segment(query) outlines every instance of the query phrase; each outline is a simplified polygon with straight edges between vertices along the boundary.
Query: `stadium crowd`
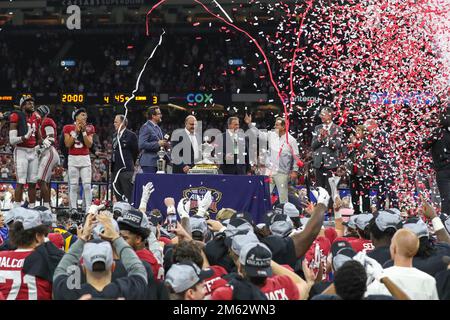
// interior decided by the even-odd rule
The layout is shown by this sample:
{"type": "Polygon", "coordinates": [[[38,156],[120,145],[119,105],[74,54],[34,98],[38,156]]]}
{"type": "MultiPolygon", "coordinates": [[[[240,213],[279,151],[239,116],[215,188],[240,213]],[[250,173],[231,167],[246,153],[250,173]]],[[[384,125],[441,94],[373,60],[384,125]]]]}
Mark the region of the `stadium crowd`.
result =
{"type": "MultiPolygon", "coordinates": [[[[381,130],[372,118],[344,128],[334,122],[334,109],[322,107],[310,123],[301,123],[294,115],[288,124],[284,118],[262,112],[251,114],[227,113],[228,117],[217,119],[204,111],[182,116],[155,105],[146,112],[133,110],[127,118],[104,109],[78,108],[68,111],[39,104],[39,98],[23,96],[3,127],[0,178],[6,182],[0,189],[0,300],[148,299],[197,300],[295,300],[318,299],[356,300],[369,299],[427,300],[450,299],[450,158],[447,151],[450,144],[450,113],[444,114],[439,125],[422,147],[431,151],[437,178],[425,177],[429,189],[439,188],[439,199],[429,200],[426,193],[418,193],[420,208],[413,213],[400,205],[393,188],[399,165],[385,154],[390,151],[389,133],[381,130]],[[148,202],[158,185],[149,182],[143,186],[140,203],[131,203],[134,174],[169,170],[177,174],[192,173],[201,158],[205,159],[205,147],[218,145],[219,141],[200,138],[196,131],[199,120],[205,129],[217,127],[225,144],[206,156],[216,158],[218,173],[234,175],[266,175],[273,195],[271,208],[257,224],[250,213],[223,207],[214,217],[208,212],[213,199],[210,192],[199,198],[197,207],[191,208],[191,199],[184,198],[175,203],[179,195],[167,194],[162,207],[148,208],[148,202]],[[258,138],[259,153],[251,160],[251,142],[241,129],[258,138]],[[351,194],[342,198],[338,189],[348,188],[351,194]],[[160,151],[169,166],[161,168],[160,151]],[[175,154],[176,147],[183,145],[183,154],[175,154]],[[107,190],[112,182],[114,190],[109,198],[107,190]],[[54,188],[54,181],[67,182],[54,188]],[[105,189],[95,182],[106,182],[105,189]]],[[[0,70],[0,86],[14,92],[59,92],[70,89],[79,92],[132,91],[133,66],[149,52],[142,39],[135,35],[128,40],[80,35],[66,39],[65,52],[59,59],[77,61],[73,67],[48,62],[63,39],[39,33],[23,42],[6,38],[0,44],[0,55],[6,59],[0,70]],[[117,60],[129,60],[129,66],[117,66],[117,60]],[[15,52],[23,63],[17,64],[11,52],[15,52]],[[39,55],[27,49],[34,45],[39,55]]],[[[271,92],[264,69],[251,54],[239,56],[240,41],[223,41],[206,35],[192,39],[192,35],[170,37],[164,42],[172,44],[157,53],[151,75],[142,81],[140,89],[171,92],[202,91],[206,88],[221,92],[271,92]],[[245,60],[244,66],[230,65],[223,56],[245,60]],[[224,72],[232,75],[226,78],[217,76],[224,72]]]]}
{"type": "MultiPolygon", "coordinates": [[[[126,183],[132,183],[132,174],[121,176],[121,169],[134,173],[136,163],[143,172],[155,172],[158,168],[157,151],[171,151],[172,170],[188,174],[202,150],[194,134],[198,119],[190,114],[184,121],[185,126],[180,132],[188,138],[179,141],[167,138],[160,127],[162,112],[158,106],[148,109],[147,120],[136,134],[127,130],[128,120],[119,114],[114,119],[111,156],[111,173],[121,181],[110,212],[104,207],[110,205],[94,198],[89,179],[96,173],[91,168],[107,169],[91,155],[96,139],[96,128],[88,122],[87,110],[79,108],[72,113],[72,124],[66,124],[58,136],[48,106],[34,108],[34,98],[23,97],[19,104],[22,110],[10,114],[10,144],[16,144],[16,152],[36,152],[40,154],[39,163],[54,163],[49,154],[61,137],[59,149],[66,147],[69,187],[61,202],[72,208],[51,210],[55,192],[45,193],[50,177],[38,164],[39,175],[29,177],[22,169],[32,170],[34,158],[14,158],[19,169],[15,190],[1,188],[0,201],[10,201],[11,209],[0,213],[0,276],[6,280],[0,283],[0,299],[77,299],[276,300],[332,299],[355,300],[368,299],[433,300],[450,298],[450,219],[448,215],[446,189],[439,184],[442,206],[434,208],[424,194],[420,194],[421,208],[414,217],[398,206],[391,194],[377,193],[377,203],[372,202],[368,191],[375,176],[385,174],[383,170],[375,171],[375,167],[394,164],[380,161],[369,132],[375,125],[369,121],[355,128],[354,134],[346,138],[338,125],[334,124],[331,109],[324,107],[320,113],[321,124],[315,127],[311,144],[311,166],[316,182],[312,192],[295,192],[288,186],[299,181],[298,173],[304,165],[296,140],[287,132],[284,118],[275,118],[274,131],[266,132],[258,129],[251,115],[246,114],[242,122],[257,136],[269,142],[260,173],[269,175],[271,190],[277,190],[278,198],[258,225],[251,214],[224,207],[214,217],[210,216],[211,191],[199,198],[196,209],[191,208],[191,199],[182,198],[177,205],[169,193],[164,200],[165,208],[148,208],[149,199],[158,186],[150,182],[143,186],[138,210],[130,204],[126,183]],[[337,189],[343,175],[349,176],[351,196],[341,198],[337,189]],[[173,151],[178,143],[186,143],[189,156],[178,158],[173,151]],[[28,123],[39,123],[39,131],[20,129],[22,113],[28,123]],[[37,183],[44,203],[34,203],[39,197],[29,189],[37,183]],[[80,202],[78,186],[80,177],[84,192],[80,202]],[[325,223],[326,214],[333,217],[333,223],[325,223]],[[118,135],[122,151],[118,151],[118,135]]],[[[232,148],[220,150],[215,157],[233,160],[220,162],[220,171],[225,174],[253,174],[250,161],[239,162],[239,158],[249,150],[239,130],[239,117],[229,117],[223,140],[231,139],[232,148]]],[[[442,149],[447,141],[446,123],[450,115],[442,116],[440,132],[423,143],[431,147],[438,176],[447,169],[448,161],[442,157],[442,149]]]]}

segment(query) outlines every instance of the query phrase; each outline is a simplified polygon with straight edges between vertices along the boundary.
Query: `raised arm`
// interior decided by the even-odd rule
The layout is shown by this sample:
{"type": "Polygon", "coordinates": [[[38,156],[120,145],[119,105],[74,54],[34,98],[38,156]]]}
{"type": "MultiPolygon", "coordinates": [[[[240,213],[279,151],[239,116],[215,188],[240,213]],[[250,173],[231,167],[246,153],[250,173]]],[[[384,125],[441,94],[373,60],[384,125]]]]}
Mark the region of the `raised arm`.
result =
{"type": "Polygon", "coordinates": [[[318,201],[316,205],[313,210],[311,217],[305,227],[303,231],[299,233],[295,233],[291,236],[294,243],[295,250],[297,258],[303,256],[308,250],[318,235],[320,231],[323,224],[325,211],[328,210],[328,205],[330,198],[330,196],[324,188],[318,187],[318,194],[316,198],[318,201]]]}

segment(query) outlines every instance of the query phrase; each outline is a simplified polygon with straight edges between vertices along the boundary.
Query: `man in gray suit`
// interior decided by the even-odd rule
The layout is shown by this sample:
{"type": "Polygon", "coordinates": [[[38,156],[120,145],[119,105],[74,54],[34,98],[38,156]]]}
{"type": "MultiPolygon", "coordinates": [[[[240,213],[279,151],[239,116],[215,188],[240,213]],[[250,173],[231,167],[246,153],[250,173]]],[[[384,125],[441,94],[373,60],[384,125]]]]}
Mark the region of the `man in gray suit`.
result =
{"type": "Polygon", "coordinates": [[[162,131],[158,124],[162,121],[162,114],[158,106],[154,106],[149,109],[148,114],[149,120],[140,128],[139,133],[139,139],[138,143],[141,154],[140,161],[140,165],[144,173],[156,173],[157,169],[157,160],[160,158],[157,154],[161,147],[167,148],[169,145],[168,141],[165,139],[162,131]]]}
{"type": "Polygon", "coordinates": [[[331,188],[328,181],[328,178],[332,177],[334,172],[339,165],[339,155],[341,147],[343,134],[341,128],[332,122],[332,114],[333,112],[331,108],[325,107],[327,108],[322,109],[320,113],[322,124],[315,127],[313,134],[312,146],[313,154],[313,166],[316,170],[316,186],[325,188],[331,195],[331,188]]]}

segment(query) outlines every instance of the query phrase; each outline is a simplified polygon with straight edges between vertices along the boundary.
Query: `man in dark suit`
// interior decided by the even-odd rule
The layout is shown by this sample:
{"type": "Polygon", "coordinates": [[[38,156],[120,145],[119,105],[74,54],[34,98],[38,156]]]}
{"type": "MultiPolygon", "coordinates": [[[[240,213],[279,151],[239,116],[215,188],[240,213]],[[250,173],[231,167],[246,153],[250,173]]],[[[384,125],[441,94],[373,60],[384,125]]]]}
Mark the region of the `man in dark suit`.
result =
{"type": "Polygon", "coordinates": [[[222,134],[222,147],[218,153],[218,158],[222,160],[221,169],[223,174],[241,175],[245,175],[249,169],[248,154],[248,141],[242,130],[239,130],[239,118],[235,117],[230,117],[227,122],[228,129],[222,134]]]}
{"type": "Polygon", "coordinates": [[[172,153],[171,157],[172,159],[173,173],[186,174],[194,166],[196,162],[201,160],[201,145],[199,145],[200,138],[197,131],[196,133],[197,119],[192,115],[188,115],[185,120],[185,128],[174,131],[172,135],[172,153]]]}
{"type": "Polygon", "coordinates": [[[341,149],[343,132],[341,128],[332,122],[332,108],[323,108],[320,113],[320,117],[322,121],[322,124],[315,127],[313,134],[312,144],[313,156],[313,166],[316,170],[316,186],[325,188],[329,192],[331,193],[331,188],[328,179],[333,176],[333,173],[339,165],[339,154],[341,149]]]}
{"type": "Polygon", "coordinates": [[[133,188],[132,179],[134,172],[134,166],[139,152],[138,149],[138,140],[136,134],[126,128],[129,121],[121,114],[115,116],[114,125],[116,132],[113,137],[113,149],[111,163],[113,187],[113,191],[116,197],[117,201],[131,201],[132,189],[133,188]],[[119,140],[120,142],[121,151],[119,148],[119,140]]]}
{"type": "Polygon", "coordinates": [[[157,154],[161,147],[166,148],[169,146],[168,141],[165,139],[162,131],[158,124],[160,123],[162,118],[162,114],[158,106],[150,107],[148,114],[149,120],[140,128],[139,135],[138,145],[141,152],[140,165],[144,173],[156,173],[157,169],[157,161],[159,158],[158,154],[157,154]]]}

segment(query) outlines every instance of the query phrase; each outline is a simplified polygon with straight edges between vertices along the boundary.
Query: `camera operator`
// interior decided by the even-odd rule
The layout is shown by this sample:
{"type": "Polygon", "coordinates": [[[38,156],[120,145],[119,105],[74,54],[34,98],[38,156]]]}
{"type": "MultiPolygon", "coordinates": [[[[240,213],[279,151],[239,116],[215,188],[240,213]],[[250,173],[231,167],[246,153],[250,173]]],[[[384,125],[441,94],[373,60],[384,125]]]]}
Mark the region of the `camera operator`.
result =
{"type": "Polygon", "coordinates": [[[424,149],[431,149],[431,152],[433,160],[433,164],[436,171],[436,175],[437,185],[440,193],[441,201],[441,212],[448,214],[450,213],[450,106],[448,106],[445,112],[440,116],[440,126],[433,129],[432,133],[423,145],[424,149]]]}

